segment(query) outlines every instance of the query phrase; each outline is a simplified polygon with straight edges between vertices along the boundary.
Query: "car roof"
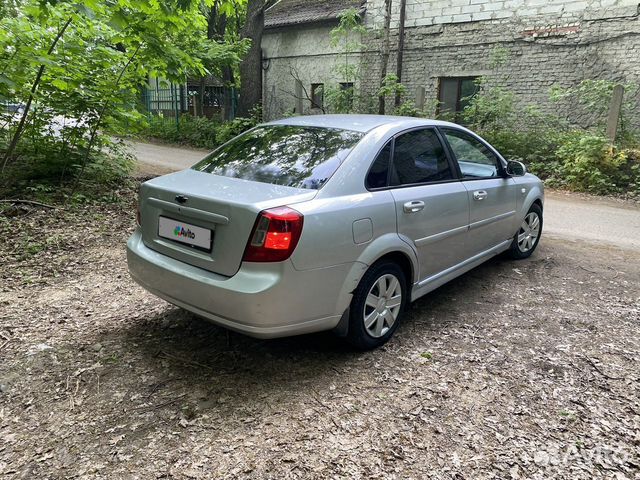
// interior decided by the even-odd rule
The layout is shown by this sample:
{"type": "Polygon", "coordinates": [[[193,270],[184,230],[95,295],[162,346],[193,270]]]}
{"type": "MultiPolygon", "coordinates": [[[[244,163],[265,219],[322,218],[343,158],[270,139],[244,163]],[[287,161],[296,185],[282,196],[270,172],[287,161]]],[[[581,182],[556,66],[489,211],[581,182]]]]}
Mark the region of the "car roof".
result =
{"type": "Polygon", "coordinates": [[[409,128],[423,126],[459,126],[452,123],[422,118],[382,115],[354,114],[327,114],[323,115],[312,115],[292,117],[266,123],[266,125],[283,125],[334,128],[356,131],[365,133],[384,125],[405,126],[409,128]]]}

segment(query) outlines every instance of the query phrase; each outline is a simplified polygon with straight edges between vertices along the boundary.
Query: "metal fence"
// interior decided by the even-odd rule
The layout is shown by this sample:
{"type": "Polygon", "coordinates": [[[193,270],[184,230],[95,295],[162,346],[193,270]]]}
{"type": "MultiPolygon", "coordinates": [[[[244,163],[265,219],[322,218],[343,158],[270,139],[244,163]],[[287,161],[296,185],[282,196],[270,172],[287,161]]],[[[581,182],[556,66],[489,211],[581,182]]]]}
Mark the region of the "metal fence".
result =
{"type": "Polygon", "coordinates": [[[179,128],[182,114],[189,114],[193,116],[202,116],[213,119],[234,119],[237,106],[237,91],[233,88],[214,86],[204,86],[204,91],[200,85],[181,85],[169,84],[165,82],[162,86],[158,83],[143,89],[141,97],[142,106],[150,118],[168,123],[174,123],[179,128]],[[224,111],[227,107],[229,112],[224,111]]]}

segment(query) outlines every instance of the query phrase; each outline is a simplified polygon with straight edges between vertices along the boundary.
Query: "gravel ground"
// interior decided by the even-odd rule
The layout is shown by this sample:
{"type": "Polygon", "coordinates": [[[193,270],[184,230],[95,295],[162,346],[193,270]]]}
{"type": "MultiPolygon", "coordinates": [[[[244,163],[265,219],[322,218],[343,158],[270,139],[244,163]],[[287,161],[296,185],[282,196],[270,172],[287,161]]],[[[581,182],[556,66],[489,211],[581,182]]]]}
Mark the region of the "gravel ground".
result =
{"type": "Polygon", "coordinates": [[[547,237],[528,261],[515,262],[498,257],[414,303],[393,340],[379,351],[354,353],[327,333],[265,342],[219,329],[146,293],[127,277],[124,243],[133,226],[132,192],[124,192],[119,204],[52,210],[28,207],[7,209],[0,217],[0,477],[5,478],[450,478],[640,478],[640,264],[638,252],[547,237]]]}

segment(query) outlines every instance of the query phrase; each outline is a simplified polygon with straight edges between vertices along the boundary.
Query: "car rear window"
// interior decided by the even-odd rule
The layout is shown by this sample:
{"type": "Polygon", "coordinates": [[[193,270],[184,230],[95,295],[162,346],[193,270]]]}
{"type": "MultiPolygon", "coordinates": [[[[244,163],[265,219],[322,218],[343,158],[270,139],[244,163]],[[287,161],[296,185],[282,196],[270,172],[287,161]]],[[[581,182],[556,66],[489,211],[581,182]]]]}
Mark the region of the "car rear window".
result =
{"type": "Polygon", "coordinates": [[[331,176],[364,134],[359,132],[332,128],[280,125],[258,126],[236,138],[214,151],[193,167],[193,169],[218,175],[280,185],[310,189],[319,189],[331,176]]]}

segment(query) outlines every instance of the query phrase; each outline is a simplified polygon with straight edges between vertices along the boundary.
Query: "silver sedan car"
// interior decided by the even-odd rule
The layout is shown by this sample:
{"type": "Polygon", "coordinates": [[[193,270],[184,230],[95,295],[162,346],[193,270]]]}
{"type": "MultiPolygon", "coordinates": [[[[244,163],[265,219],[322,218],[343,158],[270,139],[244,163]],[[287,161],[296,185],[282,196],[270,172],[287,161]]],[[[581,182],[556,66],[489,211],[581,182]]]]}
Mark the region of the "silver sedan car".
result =
{"type": "Polygon", "coordinates": [[[138,228],[127,243],[129,271],[134,279],[151,293],[222,326],[262,339],[332,330],[360,349],[370,349],[384,344],[397,329],[406,305],[503,251],[518,259],[529,257],[540,241],[544,195],[542,182],[518,162],[506,161],[493,147],[472,132],[456,124],[413,118],[360,115],[325,115],[290,118],[257,126],[218,148],[190,169],[153,179],[140,185],[138,228]]]}

